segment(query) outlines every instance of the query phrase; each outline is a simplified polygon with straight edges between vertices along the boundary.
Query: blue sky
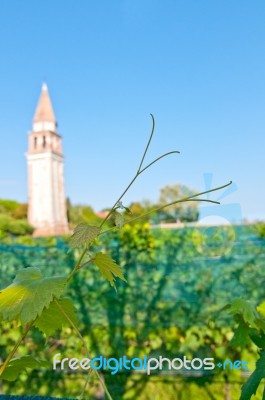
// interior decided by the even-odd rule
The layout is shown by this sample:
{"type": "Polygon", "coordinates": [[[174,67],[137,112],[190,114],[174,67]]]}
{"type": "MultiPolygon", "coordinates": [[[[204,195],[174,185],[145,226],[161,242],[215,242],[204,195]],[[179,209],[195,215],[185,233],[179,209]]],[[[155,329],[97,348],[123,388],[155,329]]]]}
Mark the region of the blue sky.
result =
{"type": "Polygon", "coordinates": [[[250,219],[265,218],[264,152],[265,146],[265,1],[157,0],[132,0],[26,1],[2,0],[0,16],[0,74],[1,78],[0,103],[0,197],[27,201],[27,173],[25,155],[27,148],[27,138],[43,79],[47,82],[63,139],[65,158],[66,193],[74,203],[89,203],[97,210],[112,204],[136,170],[151,127],[150,112],[154,114],[156,121],[156,132],[146,161],[175,148],[182,153],[162,161],[139,180],[126,197],[125,202],[144,199],[157,200],[160,188],[167,184],[182,183],[199,190],[205,189],[204,173],[213,174],[213,187],[233,180],[238,188],[235,192],[223,198],[222,202],[227,205],[237,204],[241,207],[243,216],[250,219]]]}

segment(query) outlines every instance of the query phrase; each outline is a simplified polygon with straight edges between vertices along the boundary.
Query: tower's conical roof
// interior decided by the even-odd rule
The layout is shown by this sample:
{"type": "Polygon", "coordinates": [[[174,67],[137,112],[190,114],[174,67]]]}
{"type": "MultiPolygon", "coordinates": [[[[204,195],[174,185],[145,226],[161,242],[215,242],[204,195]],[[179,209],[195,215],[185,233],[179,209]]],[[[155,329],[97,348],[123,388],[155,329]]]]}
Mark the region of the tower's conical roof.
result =
{"type": "Polygon", "coordinates": [[[33,122],[52,122],[56,124],[55,114],[54,113],[51,101],[49,95],[48,88],[46,83],[43,83],[41,92],[37,107],[35,113],[33,120],[33,122]]]}

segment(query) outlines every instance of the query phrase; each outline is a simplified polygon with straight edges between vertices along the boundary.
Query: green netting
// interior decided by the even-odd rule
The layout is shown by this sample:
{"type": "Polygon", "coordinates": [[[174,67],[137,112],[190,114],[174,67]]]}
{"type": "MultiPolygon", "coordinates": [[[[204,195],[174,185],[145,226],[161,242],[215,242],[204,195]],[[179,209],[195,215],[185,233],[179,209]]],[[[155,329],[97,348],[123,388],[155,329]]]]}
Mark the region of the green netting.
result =
{"type": "MultiPolygon", "coordinates": [[[[135,357],[146,355],[161,355],[173,357],[185,354],[220,357],[213,349],[222,346],[222,341],[227,340],[231,324],[225,316],[215,328],[209,328],[208,323],[211,314],[235,297],[251,298],[255,304],[264,300],[264,283],[265,240],[260,239],[252,227],[241,226],[237,227],[168,230],[129,229],[119,236],[115,234],[104,239],[102,244],[122,267],[129,283],[117,282],[117,294],[100,275],[94,266],[90,265],[76,276],[68,291],[68,295],[76,300],[81,332],[85,337],[91,351],[91,356],[103,355],[107,357],[128,354],[135,357]]],[[[41,245],[41,240],[34,246],[25,246],[16,244],[0,245],[0,288],[8,285],[20,267],[37,266],[47,275],[62,274],[69,273],[75,262],[76,253],[67,254],[68,248],[66,241],[60,240],[53,246],[41,245]]],[[[31,381],[31,393],[38,393],[41,386],[42,393],[75,398],[79,393],[84,377],[83,373],[69,374],[55,373],[51,371],[34,371],[22,379],[31,381]]],[[[25,344],[24,352],[36,353],[46,359],[51,359],[51,347],[73,357],[83,352],[80,342],[74,334],[65,330],[52,341],[46,343],[41,334],[36,329],[31,334],[38,345],[32,346],[30,341],[25,344]]],[[[144,393],[147,377],[138,377],[125,371],[114,377],[105,372],[105,378],[115,399],[123,399],[130,385],[137,386],[140,398],[148,398],[144,393]]],[[[216,384],[216,376],[209,374],[201,378],[185,378],[189,384],[185,391],[186,395],[205,399],[205,394],[198,395],[193,386],[205,388],[205,384],[216,384]]],[[[3,359],[8,348],[15,339],[11,335],[12,325],[2,324],[2,335],[0,341],[0,348],[3,359]]],[[[173,379],[159,376],[160,381],[153,381],[155,377],[149,379],[153,386],[160,389],[168,378],[168,394],[160,399],[167,398],[174,385],[181,385],[173,379]]],[[[21,379],[13,385],[5,384],[6,393],[25,393],[21,387],[21,379]]],[[[234,356],[232,350],[224,349],[223,356],[234,356]]],[[[219,388],[213,398],[219,399],[219,388]]],[[[237,382],[237,394],[241,383],[237,382]]]]}

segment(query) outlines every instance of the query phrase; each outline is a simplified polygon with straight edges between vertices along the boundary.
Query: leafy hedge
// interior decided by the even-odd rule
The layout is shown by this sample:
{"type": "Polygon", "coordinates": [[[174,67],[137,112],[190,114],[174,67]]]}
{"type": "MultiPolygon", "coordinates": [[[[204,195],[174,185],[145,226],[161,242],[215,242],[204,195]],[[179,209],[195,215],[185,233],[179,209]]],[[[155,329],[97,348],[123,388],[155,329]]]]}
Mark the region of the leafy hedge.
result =
{"type": "MultiPolygon", "coordinates": [[[[258,302],[262,301],[265,282],[263,268],[264,243],[259,240],[251,227],[227,228],[218,229],[212,228],[169,230],[152,230],[146,225],[125,226],[120,234],[114,234],[103,237],[100,246],[109,250],[112,256],[122,267],[129,284],[117,282],[118,295],[98,274],[93,266],[84,269],[80,275],[76,275],[68,294],[77,301],[80,331],[85,338],[92,356],[116,357],[124,354],[134,357],[165,355],[171,358],[184,355],[191,356],[213,357],[217,360],[242,358],[255,364],[256,351],[250,343],[243,349],[229,346],[233,333],[234,322],[226,316],[215,321],[211,319],[216,310],[236,296],[243,295],[258,302]]],[[[198,377],[171,377],[166,373],[149,377],[122,372],[115,376],[105,373],[104,378],[115,399],[135,399],[146,400],[155,398],[164,399],[173,398],[175,392],[183,392],[183,398],[205,399],[206,390],[217,400],[225,398],[221,391],[227,386],[232,398],[239,398],[240,385],[243,381],[241,375],[234,373],[213,375],[209,374],[198,377]]],[[[71,251],[67,256],[68,247],[65,239],[53,239],[52,243],[47,239],[30,239],[35,245],[21,245],[19,237],[8,244],[0,246],[0,280],[2,288],[10,283],[17,270],[24,266],[38,267],[47,275],[69,273],[78,254],[78,250],[71,251]]],[[[4,393],[28,394],[29,386],[31,394],[77,397],[84,379],[83,373],[72,374],[58,373],[48,370],[36,370],[22,375],[14,382],[3,384],[4,393]]],[[[65,328],[60,336],[56,334],[46,342],[38,328],[32,331],[33,340],[29,337],[20,351],[20,355],[35,354],[51,363],[52,356],[59,352],[68,357],[81,357],[84,353],[79,339],[70,328],[65,328]]],[[[0,351],[3,358],[20,335],[13,323],[6,324],[1,328],[0,351]]],[[[93,378],[88,389],[91,399],[100,397],[100,390],[93,378]]]]}
{"type": "Polygon", "coordinates": [[[20,236],[33,234],[33,229],[27,221],[27,204],[22,204],[12,200],[6,200],[0,199],[0,239],[8,235],[20,236]]]}

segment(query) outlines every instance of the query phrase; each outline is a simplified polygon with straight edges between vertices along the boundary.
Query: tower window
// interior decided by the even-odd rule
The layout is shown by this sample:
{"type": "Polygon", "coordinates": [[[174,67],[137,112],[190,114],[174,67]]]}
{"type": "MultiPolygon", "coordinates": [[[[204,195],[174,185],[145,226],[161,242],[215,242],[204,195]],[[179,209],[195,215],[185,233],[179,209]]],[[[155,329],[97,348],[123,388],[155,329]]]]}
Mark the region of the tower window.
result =
{"type": "Polygon", "coordinates": [[[37,147],[37,137],[34,137],[34,149],[38,148],[37,147]]]}
{"type": "Polygon", "coordinates": [[[46,136],[43,136],[43,148],[46,148],[46,136]]]}

